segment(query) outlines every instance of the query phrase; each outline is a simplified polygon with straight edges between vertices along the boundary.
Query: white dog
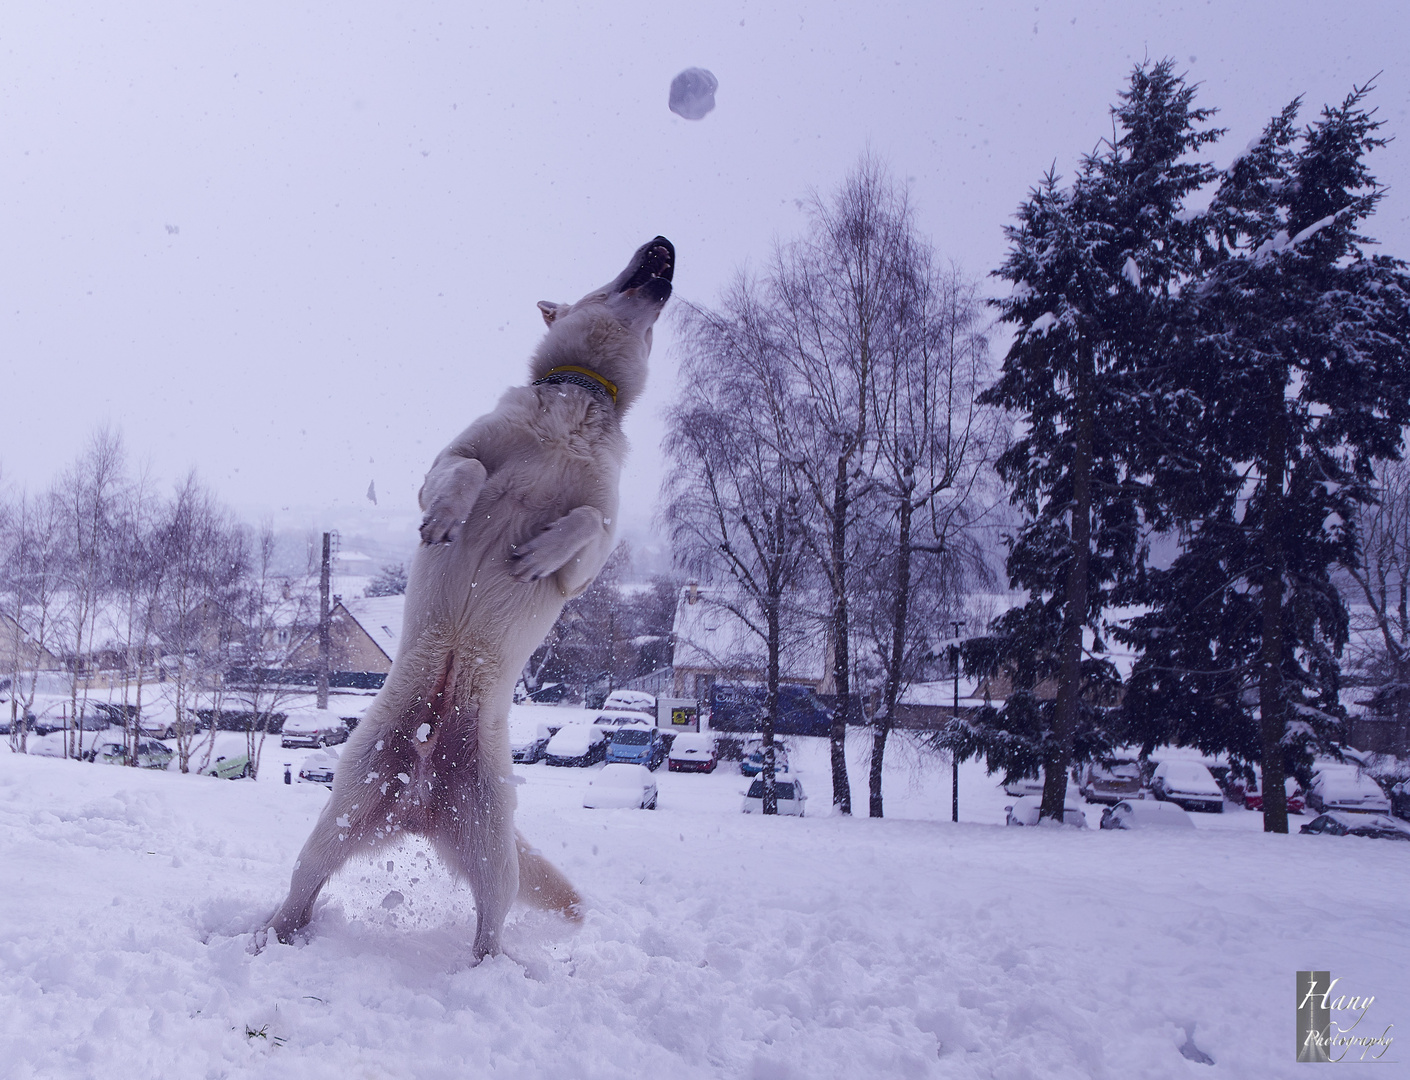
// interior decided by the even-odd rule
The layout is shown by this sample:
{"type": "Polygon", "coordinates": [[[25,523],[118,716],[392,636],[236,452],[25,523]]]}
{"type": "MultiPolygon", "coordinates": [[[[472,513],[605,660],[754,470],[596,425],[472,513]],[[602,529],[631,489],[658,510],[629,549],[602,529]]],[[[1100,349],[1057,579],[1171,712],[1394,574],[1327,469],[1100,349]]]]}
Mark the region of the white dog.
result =
{"type": "Polygon", "coordinates": [[[468,878],[477,908],[476,959],[499,951],[503,920],[516,897],[578,918],[580,898],[562,874],[514,833],[515,791],[506,721],[517,677],[567,601],[587,588],[611,551],[618,501],[618,481],[626,447],[619,420],[644,386],[653,325],[671,293],[675,255],[671,242],[659,236],[641,247],[618,278],[572,305],[539,302],[549,330],[531,361],[531,385],[508,390],[494,411],[476,421],[435,458],[420,494],[422,542],[409,571],[403,638],[386,684],[342,752],[332,795],[295,865],[289,895],[269,923],[282,942],[306,925],[322,886],[350,856],[369,852],[404,831],[425,835],[452,868],[468,878]]]}

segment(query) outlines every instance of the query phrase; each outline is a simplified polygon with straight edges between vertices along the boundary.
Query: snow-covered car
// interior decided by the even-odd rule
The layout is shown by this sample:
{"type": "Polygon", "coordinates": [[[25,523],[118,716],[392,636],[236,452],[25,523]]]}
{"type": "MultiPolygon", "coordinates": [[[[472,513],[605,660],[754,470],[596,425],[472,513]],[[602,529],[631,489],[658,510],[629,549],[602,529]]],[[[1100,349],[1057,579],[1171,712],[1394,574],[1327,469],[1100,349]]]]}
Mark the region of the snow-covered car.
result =
{"type": "Polygon", "coordinates": [[[666,758],[666,743],[661,731],[652,725],[644,723],[623,726],[611,732],[605,757],[608,764],[619,763],[645,766],[650,770],[655,770],[666,758]]]}
{"type": "Polygon", "coordinates": [[[1155,798],[1172,802],[1187,810],[1198,810],[1223,813],[1224,794],[1207,767],[1200,761],[1175,759],[1161,762],[1155,769],[1150,782],[1151,791],[1155,798]]]}
{"type": "Polygon", "coordinates": [[[159,712],[138,718],[138,733],[164,739],[176,738],[179,733],[193,735],[202,731],[204,726],[194,713],[186,712],[179,723],[174,712],[159,712]]]}
{"type": "Polygon", "coordinates": [[[1300,833],[1344,836],[1349,835],[1410,841],[1410,825],[1391,816],[1349,812],[1332,811],[1320,815],[1301,827],[1300,833]]]}
{"type": "Polygon", "coordinates": [[[0,698],[0,735],[9,735],[14,730],[34,730],[34,719],[33,714],[27,713],[13,721],[13,729],[9,702],[0,698]]]}
{"type": "Polygon", "coordinates": [[[76,724],[68,719],[67,704],[61,703],[57,705],[52,704],[33,716],[32,730],[40,736],[67,730],[79,730],[87,732],[107,730],[110,726],[111,717],[109,713],[91,708],[80,709],[76,724]]]}
{"type": "MultiPolygon", "coordinates": [[[[1263,795],[1261,789],[1261,776],[1257,775],[1252,781],[1245,780],[1230,782],[1229,789],[1237,791],[1241,787],[1241,800],[1246,810],[1262,812],[1263,808],[1263,795]]],[[[1286,806],[1289,813],[1301,814],[1305,808],[1305,795],[1293,776],[1285,779],[1286,806]]]]}
{"type": "Polygon", "coordinates": [[[609,728],[626,726],[630,725],[634,726],[652,722],[643,713],[627,709],[604,709],[596,714],[593,721],[595,725],[609,728]]]}
{"type": "Polygon", "coordinates": [[[566,725],[551,737],[545,749],[545,762],[551,766],[566,766],[585,767],[600,761],[605,757],[608,733],[604,727],[597,724],[572,723],[566,725]]]}
{"type": "Polygon", "coordinates": [[[213,762],[201,771],[201,775],[230,780],[241,779],[253,776],[253,766],[249,755],[242,754],[234,756],[220,756],[213,762]]]}
{"type": "Polygon", "coordinates": [[[1410,780],[1396,783],[1391,789],[1390,795],[1392,806],[1392,813],[1399,818],[1410,820],[1410,780]]]}
{"type": "Polygon", "coordinates": [[[281,748],[319,748],[346,741],[349,733],[343,721],[333,713],[321,710],[290,711],[284,722],[281,734],[281,748]]]}
{"type": "MultiPolygon", "coordinates": [[[[796,776],[786,780],[775,780],[775,791],[779,815],[804,816],[806,798],[801,781],[796,776]]],[[[742,813],[762,813],[765,788],[765,781],[760,778],[754,780],[743,796],[742,813]]]]}
{"type": "Polygon", "coordinates": [[[540,722],[537,726],[533,736],[519,739],[511,744],[513,762],[525,764],[535,763],[541,759],[553,734],[559,730],[559,726],[540,722]]]}
{"type": "Polygon", "coordinates": [[[299,782],[322,784],[331,788],[334,780],[339,759],[337,753],[331,750],[325,750],[306,758],[298,773],[299,782]]]}
{"type": "MultiPolygon", "coordinates": [[[[163,743],[150,739],[138,739],[136,763],[139,768],[158,769],[166,769],[174,756],[171,748],[163,743]]],[[[131,763],[130,746],[122,741],[107,741],[95,747],[89,753],[89,760],[110,764],[127,765],[131,763]]]]}
{"type": "Polygon", "coordinates": [[[687,772],[713,772],[719,762],[713,736],[708,734],[684,732],[675,736],[668,757],[668,771],[687,772]]]}
{"type": "Polygon", "coordinates": [[[1036,778],[1025,777],[1014,779],[1003,783],[1003,790],[1005,794],[1016,797],[1037,796],[1042,796],[1045,781],[1043,771],[1041,767],[1036,778]]]}
{"type": "Polygon", "coordinates": [[[1131,758],[1111,758],[1088,763],[1083,772],[1080,786],[1082,795],[1088,802],[1114,804],[1126,799],[1138,798],[1142,785],[1142,775],[1139,761],[1131,758]]]}
{"type": "Polygon", "coordinates": [[[609,711],[620,710],[632,711],[649,716],[654,723],[657,713],[657,700],[654,695],[642,691],[628,690],[614,690],[604,700],[602,708],[609,711]]]}
{"type": "Polygon", "coordinates": [[[1377,783],[1354,765],[1329,765],[1322,768],[1315,774],[1307,793],[1307,804],[1310,809],[1320,814],[1330,811],[1345,811],[1389,815],[1391,810],[1391,802],[1377,783]]]}
{"type": "Polygon", "coordinates": [[[583,807],[588,808],[636,808],[653,810],[657,808],[658,793],[656,783],[645,766],[637,764],[613,763],[607,765],[589,780],[583,799],[583,807]]]}
{"type": "MultiPolygon", "coordinates": [[[[762,772],[764,763],[764,752],[762,747],[758,747],[748,752],[741,761],[740,766],[741,773],[746,776],[756,776],[762,772]]],[[[789,773],[789,759],[786,747],[780,743],[774,742],[774,767],[776,773],[789,773]]]]}
{"type": "Polygon", "coordinates": [[[1152,828],[1194,829],[1194,824],[1187,811],[1173,802],[1150,800],[1134,799],[1121,801],[1104,809],[1099,827],[1108,830],[1136,830],[1152,828]]]}
{"type": "MultiPolygon", "coordinates": [[[[1026,795],[1017,799],[1013,805],[1006,807],[1006,825],[1033,827],[1039,825],[1041,802],[1041,795],[1026,795]]],[[[1064,803],[1062,826],[1084,829],[1088,827],[1084,811],[1080,802],[1069,794],[1064,803]]]]}

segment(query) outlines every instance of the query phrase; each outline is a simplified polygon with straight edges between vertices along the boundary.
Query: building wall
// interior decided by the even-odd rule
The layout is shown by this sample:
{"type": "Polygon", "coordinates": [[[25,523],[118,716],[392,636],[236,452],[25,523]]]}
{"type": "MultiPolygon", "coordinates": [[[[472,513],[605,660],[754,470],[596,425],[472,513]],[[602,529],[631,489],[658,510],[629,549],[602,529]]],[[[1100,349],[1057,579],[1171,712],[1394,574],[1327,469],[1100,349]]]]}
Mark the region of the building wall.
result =
{"type": "MultiPolygon", "coordinates": [[[[387,673],[391,667],[391,659],[368,634],[357,620],[340,605],[335,605],[330,616],[330,670],[387,673]]],[[[316,625],[304,631],[305,636],[290,657],[288,667],[314,670],[318,663],[318,633],[316,625]]]]}
{"type": "Polygon", "coordinates": [[[0,675],[17,670],[60,670],[64,665],[47,649],[39,648],[10,616],[0,615],[0,675]]]}
{"type": "Polygon", "coordinates": [[[1373,715],[1369,716],[1353,716],[1349,724],[1348,739],[1350,745],[1359,750],[1400,756],[1410,753],[1410,726],[1403,717],[1373,715]]]}

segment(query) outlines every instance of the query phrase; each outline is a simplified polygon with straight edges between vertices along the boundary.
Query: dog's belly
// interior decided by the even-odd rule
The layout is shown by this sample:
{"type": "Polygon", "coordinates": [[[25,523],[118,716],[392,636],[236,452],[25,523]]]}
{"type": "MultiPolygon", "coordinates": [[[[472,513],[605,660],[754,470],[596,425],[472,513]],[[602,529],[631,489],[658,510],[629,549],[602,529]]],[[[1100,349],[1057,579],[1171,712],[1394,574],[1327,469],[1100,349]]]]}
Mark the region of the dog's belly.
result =
{"type": "Polygon", "coordinates": [[[474,818],[479,801],[475,795],[476,781],[484,772],[484,757],[479,748],[478,708],[451,706],[444,718],[420,713],[393,718],[390,726],[381,728],[375,741],[356,755],[360,763],[349,777],[366,796],[358,801],[366,810],[365,827],[380,839],[404,831],[431,834],[453,831],[463,818],[474,818]]]}
{"type": "Polygon", "coordinates": [[[420,547],[412,562],[400,652],[417,648],[422,642],[439,641],[456,656],[460,679],[484,686],[497,682],[501,675],[515,679],[533,651],[541,643],[562,610],[565,599],[552,575],[534,583],[514,580],[511,551],[574,506],[544,508],[523,502],[518,496],[508,492],[502,497],[478,502],[462,536],[453,544],[420,547]]]}

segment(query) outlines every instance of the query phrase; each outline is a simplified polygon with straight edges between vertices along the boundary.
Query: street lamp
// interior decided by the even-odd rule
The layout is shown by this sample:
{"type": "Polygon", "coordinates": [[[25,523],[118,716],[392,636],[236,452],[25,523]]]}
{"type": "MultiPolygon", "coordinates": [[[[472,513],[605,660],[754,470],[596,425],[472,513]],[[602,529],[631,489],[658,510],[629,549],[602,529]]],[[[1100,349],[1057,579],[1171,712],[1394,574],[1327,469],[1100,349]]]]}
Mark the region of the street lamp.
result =
{"type": "MultiPolygon", "coordinates": [[[[955,642],[951,649],[953,669],[953,702],[952,723],[958,720],[959,714],[960,631],[965,625],[964,621],[952,620],[955,642]]],[[[959,778],[958,755],[952,746],[952,822],[958,823],[958,782],[959,778]]]]}

